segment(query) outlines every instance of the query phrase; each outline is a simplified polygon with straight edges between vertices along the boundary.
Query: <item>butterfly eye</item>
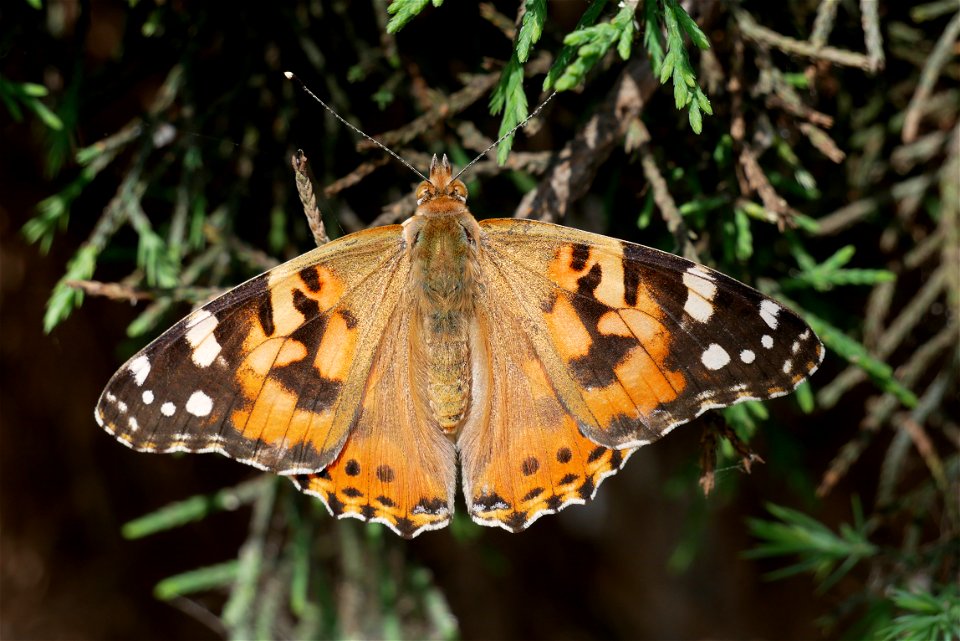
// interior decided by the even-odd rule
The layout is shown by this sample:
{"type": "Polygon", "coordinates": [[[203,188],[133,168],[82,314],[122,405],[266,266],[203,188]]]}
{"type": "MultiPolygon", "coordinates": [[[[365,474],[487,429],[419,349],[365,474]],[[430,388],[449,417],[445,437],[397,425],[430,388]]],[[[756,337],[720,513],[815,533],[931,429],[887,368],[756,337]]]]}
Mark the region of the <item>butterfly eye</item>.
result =
{"type": "Polygon", "coordinates": [[[466,187],[462,182],[458,180],[452,185],[451,190],[451,194],[456,198],[464,202],[466,201],[467,197],[467,191],[466,187]]]}
{"type": "Polygon", "coordinates": [[[417,204],[420,205],[428,198],[432,195],[431,184],[424,182],[419,185],[417,189],[416,194],[417,204]]]}

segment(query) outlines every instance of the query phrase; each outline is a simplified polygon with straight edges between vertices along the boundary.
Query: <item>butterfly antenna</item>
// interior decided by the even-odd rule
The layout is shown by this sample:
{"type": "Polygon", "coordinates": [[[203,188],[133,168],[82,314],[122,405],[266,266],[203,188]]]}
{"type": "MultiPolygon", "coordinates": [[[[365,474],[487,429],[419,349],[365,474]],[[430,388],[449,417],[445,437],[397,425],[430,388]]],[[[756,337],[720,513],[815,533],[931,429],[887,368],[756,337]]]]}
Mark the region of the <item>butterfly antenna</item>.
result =
{"type": "Polygon", "coordinates": [[[391,155],[415,173],[423,180],[429,182],[429,179],[425,176],[411,164],[381,142],[370,136],[340,116],[334,109],[329,106],[313,92],[292,72],[284,72],[285,77],[296,82],[304,92],[310,96],[342,123],[391,155]]]}
{"type": "Polygon", "coordinates": [[[461,175],[470,167],[481,159],[490,151],[495,148],[508,137],[512,135],[518,130],[522,128],[532,119],[537,116],[557,93],[555,90],[531,113],[521,122],[515,126],[493,143],[475,158],[462,168],[453,179],[457,179],[461,175]]]}

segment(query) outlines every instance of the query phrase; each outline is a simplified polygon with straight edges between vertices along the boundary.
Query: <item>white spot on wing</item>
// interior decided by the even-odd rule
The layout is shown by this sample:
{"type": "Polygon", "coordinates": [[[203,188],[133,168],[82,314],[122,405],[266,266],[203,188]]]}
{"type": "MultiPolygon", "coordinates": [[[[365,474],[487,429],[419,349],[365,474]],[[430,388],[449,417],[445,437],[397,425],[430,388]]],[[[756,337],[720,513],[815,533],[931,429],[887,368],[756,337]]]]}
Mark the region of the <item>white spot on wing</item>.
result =
{"type": "Polygon", "coordinates": [[[699,322],[707,322],[712,315],[714,310],[712,302],[717,290],[716,286],[705,272],[698,267],[691,267],[683,275],[683,282],[688,290],[687,298],[684,307],[685,312],[699,322]]]}
{"type": "Polygon", "coordinates": [[[151,405],[154,400],[154,393],[150,390],[145,390],[142,395],[142,400],[145,405],[151,405]]]}
{"type": "Polygon", "coordinates": [[[722,347],[714,343],[709,346],[702,354],[701,359],[704,366],[711,370],[719,370],[730,362],[730,356],[722,347]]]}
{"type": "Polygon", "coordinates": [[[198,390],[193,393],[188,400],[185,406],[186,411],[191,414],[198,417],[204,417],[210,414],[213,404],[212,399],[203,392],[198,390]]]}
{"type": "Polygon", "coordinates": [[[783,368],[782,370],[784,374],[789,374],[792,369],[792,360],[788,359],[784,362],[783,368]]]}
{"type": "Polygon", "coordinates": [[[149,374],[151,368],[149,358],[145,355],[141,355],[133,360],[128,367],[129,371],[133,374],[135,382],[137,386],[142,386],[149,374]]]}
{"type": "Polygon", "coordinates": [[[761,343],[764,348],[768,349],[772,348],[774,342],[771,336],[767,335],[763,335],[761,339],[761,343]]]}
{"type": "Polygon", "coordinates": [[[207,367],[216,360],[222,348],[214,336],[211,332],[193,351],[191,357],[193,362],[199,367],[203,368],[207,367]]]}
{"type": "Polygon", "coordinates": [[[769,299],[765,299],[760,304],[760,315],[763,321],[772,329],[776,329],[778,325],[777,315],[781,309],[781,307],[769,299]]]}
{"type": "Polygon", "coordinates": [[[800,341],[798,340],[799,341],[794,341],[791,347],[791,353],[795,354],[799,351],[800,345],[800,341]]]}
{"type": "Polygon", "coordinates": [[[160,410],[163,415],[168,417],[173,416],[176,411],[176,407],[173,403],[169,402],[165,402],[161,406],[160,410]]]}
{"type": "Polygon", "coordinates": [[[702,266],[700,265],[695,265],[686,270],[690,273],[710,281],[713,281],[714,279],[713,275],[702,266]]]}
{"type": "Polygon", "coordinates": [[[126,403],[122,401],[120,401],[116,404],[118,408],[121,413],[125,413],[127,411],[128,407],[126,403]]]}
{"type": "Polygon", "coordinates": [[[756,357],[754,352],[746,349],[741,351],[740,356],[741,361],[747,364],[753,363],[756,357]]]}
{"type": "Polygon", "coordinates": [[[197,311],[187,324],[188,330],[185,335],[185,339],[193,349],[191,356],[192,361],[199,367],[203,368],[207,367],[215,361],[221,350],[220,346],[213,333],[218,324],[216,317],[208,311],[202,309],[197,311]]]}
{"type": "Polygon", "coordinates": [[[135,417],[129,417],[128,422],[129,428],[131,432],[135,432],[139,429],[139,425],[135,417]]]}

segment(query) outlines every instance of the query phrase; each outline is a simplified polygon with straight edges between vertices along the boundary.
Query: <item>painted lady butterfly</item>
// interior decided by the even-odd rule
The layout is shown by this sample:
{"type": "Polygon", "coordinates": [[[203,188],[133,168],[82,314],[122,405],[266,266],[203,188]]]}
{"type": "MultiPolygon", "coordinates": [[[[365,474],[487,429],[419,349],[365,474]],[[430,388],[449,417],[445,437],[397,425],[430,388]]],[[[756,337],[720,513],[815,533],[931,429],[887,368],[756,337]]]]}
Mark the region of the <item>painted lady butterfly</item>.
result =
{"type": "Polygon", "coordinates": [[[787,394],[818,368],[825,350],[810,328],[792,312],[749,287],[711,269],[661,251],[570,228],[529,220],[475,220],[466,206],[467,191],[446,160],[433,160],[429,180],[418,185],[416,213],[402,224],[367,230],[340,238],[246,282],[186,317],[131,359],[109,382],[96,409],[96,421],[123,443],[142,452],[217,452],[261,469],[288,476],[302,490],[320,498],[334,515],[384,523],[405,538],[447,525],[453,512],[458,459],[469,513],[476,522],[519,532],[541,516],[592,498],[603,479],[619,470],[630,454],[711,408],[787,394]]]}

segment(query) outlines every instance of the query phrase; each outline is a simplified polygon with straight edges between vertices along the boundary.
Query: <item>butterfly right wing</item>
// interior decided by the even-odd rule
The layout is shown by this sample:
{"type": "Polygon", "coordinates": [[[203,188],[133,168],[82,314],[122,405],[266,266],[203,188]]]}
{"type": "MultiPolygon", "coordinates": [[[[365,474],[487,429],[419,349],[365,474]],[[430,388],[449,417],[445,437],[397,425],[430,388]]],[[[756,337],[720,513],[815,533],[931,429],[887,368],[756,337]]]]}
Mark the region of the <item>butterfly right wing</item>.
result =
{"type": "Polygon", "coordinates": [[[259,468],[283,474],[319,471],[335,459],[345,442],[358,414],[377,344],[393,312],[410,267],[404,248],[400,224],[372,229],[333,241],[240,285],[184,318],[127,362],[109,381],[94,413],[101,426],[134,450],[157,452],[218,452],[259,468]]]}

